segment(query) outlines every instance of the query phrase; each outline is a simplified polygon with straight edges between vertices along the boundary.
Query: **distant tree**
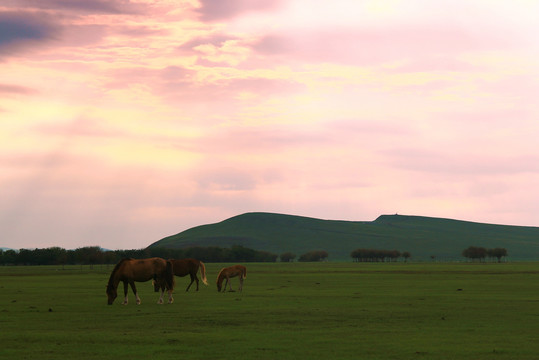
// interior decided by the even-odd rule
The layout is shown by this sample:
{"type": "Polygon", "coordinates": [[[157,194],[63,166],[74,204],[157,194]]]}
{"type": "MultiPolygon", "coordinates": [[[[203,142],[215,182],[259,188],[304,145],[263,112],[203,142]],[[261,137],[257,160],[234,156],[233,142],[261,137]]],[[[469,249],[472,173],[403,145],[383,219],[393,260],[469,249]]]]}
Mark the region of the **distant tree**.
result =
{"type": "Polygon", "coordinates": [[[357,262],[373,262],[398,261],[399,257],[403,256],[400,251],[396,250],[388,250],[366,249],[361,248],[351,251],[350,256],[357,262]]]}
{"type": "Polygon", "coordinates": [[[321,250],[317,250],[315,251],[311,251],[300,256],[298,260],[298,261],[305,262],[310,262],[323,261],[327,259],[328,255],[327,251],[321,250]]]}
{"type": "Polygon", "coordinates": [[[1,264],[6,265],[11,265],[17,263],[17,259],[18,255],[16,251],[11,249],[7,249],[9,250],[2,251],[1,262],[1,264]]]}
{"type": "Polygon", "coordinates": [[[483,261],[483,260],[487,255],[487,249],[483,247],[482,247],[471,246],[466,249],[462,251],[462,256],[463,256],[472,260],[473,261],[477,259],[479,259],[479,261],[483,261]]]}
{"type": "Polygon", "coordinates": [[[396,250],[392,250],[387,253],[389,261],[397,261],[400,256],[401,258],[401,254],[400,251],[396,250]]]}
{"type": "Polygon", "coordinates": [[[193,247],[185,249],[174,249],[152,248],[125,250],[105,251],[99,246],[84,247],[73,250],[66,250],[58,247],[54,247],[43,249],[22,249],[17,252],[13,250],[0,251],[0,264],[45,265],[54,265],[75,264],[79,265],[88,264],[92,267],[96,264],[115,264],[123,258],[130,258],[139,259],[152,257],[173,258],[177,259],[191,257],[210,262],[275,262],[279,256],[270,252],[253,250],[239,245],[235,245],[228,249],[213,246],[211,247],[193,247]]]}
{"type": "Polygon", "coordinates": [[[495,248],[493,249],[488,249],[487,251],[487,255],[492,258],[496,258],[498,263],[500,263],[502,258],[508,256],[508,254],[507,249],[503,248],[495,248]]]}
{"type": "Polygon", "coordinates": [[[285,252],[280,255],[280,261],[283,262],[289,262],[293,261],[296,257],[296,256],[294,253],[290,252],[285,252]]]}
{"type": "Polygon", "coordinates": [[[78,248],[75,251],[75,256],[81,264],[89,264],[92,269],[95,264],[102,263],[104,258],[104,254],[99,246],[90,246],[86,247],[78,248]]]}
{"type": "Polygon", "coordinates": [[[231,250],[232,256],[232,261],[238,261],[236,262],[247,261],[253,261],[253,260],[256,256],[256,251],[252,249],[244,247],[241,245],[233,245],[230,250],[231,250]]]}
{"type": "Polygon", "coordinates": [[[404,262],[408,262],[407,261],[411,256],[412,255],[408,252],[406,251],[402,253],[402,257],[404,258],[404,262]]]}

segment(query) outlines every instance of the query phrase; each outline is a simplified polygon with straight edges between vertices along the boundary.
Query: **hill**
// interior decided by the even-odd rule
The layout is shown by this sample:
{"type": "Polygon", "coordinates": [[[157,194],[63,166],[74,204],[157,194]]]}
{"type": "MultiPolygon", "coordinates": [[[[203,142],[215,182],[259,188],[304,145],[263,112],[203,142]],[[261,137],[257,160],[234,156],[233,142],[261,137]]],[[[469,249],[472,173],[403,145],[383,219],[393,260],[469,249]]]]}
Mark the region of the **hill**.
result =
{"type": "Polygon", "coordinates": [[[531,227],[487,224],[448,219],[417,216],[393,215],[383,215],[372,221],[349,221],[327,220],[289,215],[269,213],[246,213],[228,219],[218,223],[198,226],[160,240],[148,247],[183,248],[193,246],[210,246],[229,247],[233,245],[240,245],[257,250],[263,250],[278,254],[289,251],[299,255],[312,250],[327,250],[330,260],[350,260],[350,251],[359,248],[367,248],[406,251],[410,252],[414,260],[426,260],[433,256],[440,260],[462,260],[461,251],[470,246],[481,246],[487,248],[503,247],[507,249],[511,260],[539,260],[539,227],[531,227]]]}

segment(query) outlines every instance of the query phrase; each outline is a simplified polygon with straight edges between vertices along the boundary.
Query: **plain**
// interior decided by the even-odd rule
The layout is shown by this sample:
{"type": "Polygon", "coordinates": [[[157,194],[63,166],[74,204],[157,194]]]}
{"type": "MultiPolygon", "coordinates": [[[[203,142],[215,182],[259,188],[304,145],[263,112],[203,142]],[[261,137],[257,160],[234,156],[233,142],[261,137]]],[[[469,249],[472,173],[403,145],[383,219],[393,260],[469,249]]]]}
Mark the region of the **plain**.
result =
{"type": "MultiPolygon", "coordinates": [[[[175,303],[162,305],[156,304],[158,297],[150,283],[136,283],[143,303],[137,306],[130,289],[128,306],[121,305],[121,295],[111,307],[106,304],[105,286],[113,266],[33,267],[0,267],[0,324],[2,328],[0,358],[34,359],[37,355],[41,360],[62,358],[109,359],[125,357],[163,359],[304,359],[536,359],[539,349],[539,263],[324,263],[246,263],[247,273],[243,292],[217,293],[214,277],[224,264],[206,263],[210,286],[201,285],[200,292],[184,292],[189,279],[176,277],[175,303]]],[[[233,278],[232,286],[237,288],[238,280],[233,278]]]]}

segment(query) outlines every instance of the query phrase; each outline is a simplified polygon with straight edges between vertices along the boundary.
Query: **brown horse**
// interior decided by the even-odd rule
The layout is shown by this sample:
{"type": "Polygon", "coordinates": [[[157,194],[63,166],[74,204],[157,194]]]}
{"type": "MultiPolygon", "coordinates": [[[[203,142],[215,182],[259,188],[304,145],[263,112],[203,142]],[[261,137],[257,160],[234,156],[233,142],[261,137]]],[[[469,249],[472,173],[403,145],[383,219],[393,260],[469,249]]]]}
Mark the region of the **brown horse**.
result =
{"type": "Polygon", "coordinates": [[[199,260],[191,258],[187,258],[185,259],[170,259],[171,264],[172,262],[174,275],[181,277],[188,275],[190,275],[191,281],[186,290],[187,292],[195,280],[196,282],[196,291],[200,290],[199,289],[199,280],[196,273],[200,270],[202,282],[206,285],[208,285],[206,274],[205,266],[203,262],[199,260]]]}
{"type": "Polygon", "coordinates": [[[227,283],[229,286],[229,291],[233,291],[230,282],[230,278],[238,276],[240,284],[238,289],[241,293],[243,285],[243,281],[246,277],[246,267],[242,265],[233,265],[233,266],[222,268],[218,275],[217,280],[217,288],[219,293],[221,290],[226,291],[227,283]],[[222,283],[225,278],[226,281],[223,289],[222,287],[222,283]]]}
{"type": "Polygon", "coordinates": [[[128,301],[128,284],[131,285],[132,290],[136,297],[136,303],[140,305],[141,301],[136,290],[135,282],[145,282],[151,280],[164,284],[158,303],[162,305],[164,293],[165,286],[168,291],[169,297],[168,303],[172,303],[173,299],[172,294],[174,286],[174,277],[171,263],[161,258],[156,258],[140,259],[124,258],[114,268],[109,279],[106,292],[108,296],[108,304],[111,305],[117,296],[117,288],[120,282],[124,282],[124,300],[122,304],[127,305],[128,301]]]}

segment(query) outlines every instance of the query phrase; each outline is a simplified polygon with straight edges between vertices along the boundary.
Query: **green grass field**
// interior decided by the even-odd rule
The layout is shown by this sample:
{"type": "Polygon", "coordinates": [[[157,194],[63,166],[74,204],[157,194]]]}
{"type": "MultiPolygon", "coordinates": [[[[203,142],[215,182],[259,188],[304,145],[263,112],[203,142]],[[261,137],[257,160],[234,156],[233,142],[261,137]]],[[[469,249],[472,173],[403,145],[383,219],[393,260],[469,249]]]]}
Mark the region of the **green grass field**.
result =
{"type": "MultiPolygon", "coordinates": [[[[163,359],[473,359],[537,359],[539,352],[539,263],[466,264],[460,263],[385,263],[371,264],[331,263],[281,263],[247,264],[248,273],[243,292],[216,293],[215,277],[222,264],[207,264],[210,286],[201,285],[200,291],[185,293],[189,278],[176,278],[175,304],[156,305],[158,294],[154,293],[150,283],[138,283],[142,304],[137,306],[130,291],[128,306],[121,305],[121,295],[111,307],[106,304],[105,288],[112,266],[76,267],[0,267],[0,322],[1,334],[0,359],[55,359],[64,358],[95,359],[142,358],[163,359]]],[[[239,282],[234,278],[233,287],[239,282]]]]}
{"type": "Polygon", "coordinates": [[[498,225],[420,216],[392,215],[383,215],[372,221],[348,221],[326,220],[290,215],[258,212],[239,215],[214,224],[197,226],[155,242],[149,246],[180,249],[195,246],[216,246],[228,248],[234,245],[241,245],[248,248],[280,254],[290,251],[298,256],[313,250],[324,250],[328,252],[330,261],[351,261],[350,253],[357,248],[406,251],[410,252],[414,261],[430,261],[432,255],[443,261],[454,261],[463,260],[462,251],[470,246],[477,246],[491,249],[499,247],[506,248],[512,261],[534,261],[539,258],[539,227],[533,227],[498,225]]]}

